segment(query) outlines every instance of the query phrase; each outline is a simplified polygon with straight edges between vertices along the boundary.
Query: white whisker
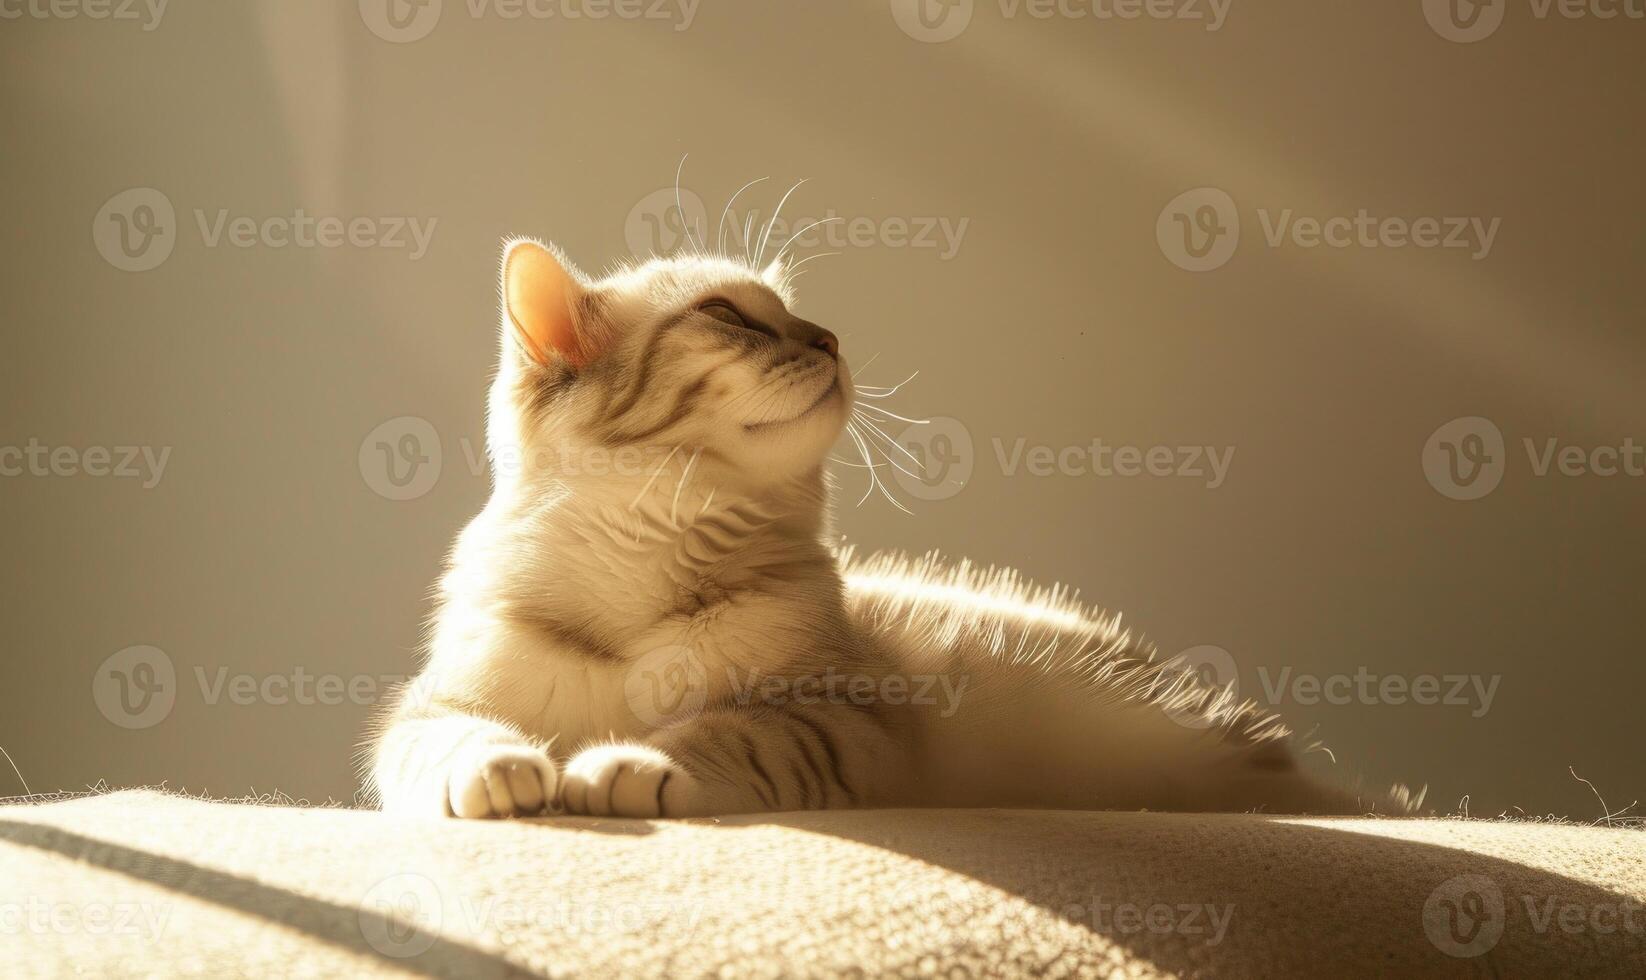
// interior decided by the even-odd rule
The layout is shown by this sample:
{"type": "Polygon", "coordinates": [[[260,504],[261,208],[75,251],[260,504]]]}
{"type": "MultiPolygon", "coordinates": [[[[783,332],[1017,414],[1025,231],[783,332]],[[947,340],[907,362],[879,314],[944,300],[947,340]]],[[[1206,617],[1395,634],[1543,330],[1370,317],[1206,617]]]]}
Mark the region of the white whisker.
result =
{"type": "Polygon", "coordinates": [[[664,458],[629,506],[629,510],[634,511],[638,504],[650,490],[666,466],[680,448],[677,443],[664,458]]]}
{"type": "Polygon", "coordinates": [[[867,442],[852,423],[848,423],[847,430],[863,454],[866,462],[870,462],[869,474],[871,482],[868,490],[858,503],[859,507],[877,487],[885,499],[906,514],[913,514],[894,497],[884,483],[880,480],[876,471],[877,467],[872,466],[872,459],[869,453],[867,442]]]}
{"type": "Polygon", "coordinates": [[[693,241],[690,221],[684,212],[681,202],[680,181],[684,164],[689,154],[684,154],[678,166],[674,184],[676,207],[682,226],[682,230],[688,241],[701,253],[702,245],[693,241]]]}
{"type": "Polygon", "coordinates": [[[860,405],[854,406],[854,411],[871,411],[876,412],[885,417],[913,424],[928,424],[930,419],[915,419],[903,416],[874,405],[860,405]]]}
{"type": "Polygon", "coordinates": [[[780,260],[794,242],[806,232],[815,227],[825,224],[845,220],[839,217],[832,217],[812,222],[794,233],[784,244],[774,256],[774,261],[780,260]]]}
{"type": "Polygon", "coordinates": [[[807,179],[803,178],[793,185],[780,200],[765,228],[753,265],[758,268],[762,259],[772,231],[784,205],[789,198],[807,179]]]}
{"type": "MultiPolygon", "coordinates": [[[[888,388],[881,386],[866,386],[880,393],[870,397],[887,397],[895,393],[902,387],[919,375],[918,369],[902,382],[894,386],[888,388]]],[[[857,386],[859,391],[862,392],[865,386],[857,386]]],[[[859,373],[869,365],[866,363],[863,368],[859,368],[859,373]]]]}
{"type": "Polygon", "coordinates": [[[829,460],[840,465],[855,468],[879,469],[883,464],[866,464],[847,460],[834,456],[830,456],[829,460]]]}
{"type": "Polygon", "coordinates": [[[768,177],[762,177],[750,181],[738,189],[727,202],[717,223],[717,245],[716,254],[724,255],[724,222],[731,210],[733,204],[743,191],[754,184],[768,179],[768,177]]]}
{"type": "Polygon", "coordinates": [[[681,493],[688,481],[702,450],[700,448],[695,450],[683,471],[671,502],[670,521],[671,527],[676,526],[676,514],[681,493]]]}
{"type": "MultiPolygon", "coordinates": [[[[874,436],[895,447],[909,455],[906,449],[879,430],[870,426],[864,436],[874,436]]],[[[924,479],[921,475],[907,470],[883,451],[883,457],[888,464],[904,474],[916,479],[924,479]]],[[[921,465],[911,454],[910,458],[917,467],[921,465]]],[[[871,445],[875,445],[871,438],[871,445]]]]}
{"type": "Polygon", "coordinates": [[[855,506],[861,507],[872,494],[877,483],[875,472],[876,467],[872,462],[870,455],[864,442],[850,423],[847,424],[846,432],[858,449],[868,467],[870,481],[864,495],[860,498],[855,506]]]}
{"type": "Polygon", "coordinates": [[[865,426],[868,431],[882,439],[886,443],[896,448],[906,456],[917,467],[924,468],[923,464],[904,447],[889,436],[869,419],[863,416],[857,416],[856,421],[865,426]]]}
{"type": "Polygon", "coordinates": [[[806,257],[795,263],[790,268],[791,273],[805,264],[815,259],[842,254],[838,252],[831,252],[819,253],[806,257]]]}

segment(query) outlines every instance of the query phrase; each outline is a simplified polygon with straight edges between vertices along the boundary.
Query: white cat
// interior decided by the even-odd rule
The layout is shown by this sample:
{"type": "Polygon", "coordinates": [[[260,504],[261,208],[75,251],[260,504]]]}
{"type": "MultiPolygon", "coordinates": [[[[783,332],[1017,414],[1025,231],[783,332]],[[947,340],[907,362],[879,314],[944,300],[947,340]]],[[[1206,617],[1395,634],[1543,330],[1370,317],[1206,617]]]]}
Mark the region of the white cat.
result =
{"type": "Polygon", "coordinates": [[[832,807],[960,806],[1350,813],[1415,807],[1401,788],[1375,801],[1314,783],[1299,773],[1278,720],[1185,672],[1166,669],[1111,618],[1003,572],[884,554],[859,562],[832,546],[824,459],[845,428],[858,396],[834,334],[795,315],[787,268],[701,255],[655,260],[591,281],[551,247],[516,239],[504,249],[500,367],[490,393],[488,432],[494,496],[459,538],[442,584],[426,665],[376,731],[369,776],[385,810],[488,818],[549,811],[648,818],[832,807]]]}

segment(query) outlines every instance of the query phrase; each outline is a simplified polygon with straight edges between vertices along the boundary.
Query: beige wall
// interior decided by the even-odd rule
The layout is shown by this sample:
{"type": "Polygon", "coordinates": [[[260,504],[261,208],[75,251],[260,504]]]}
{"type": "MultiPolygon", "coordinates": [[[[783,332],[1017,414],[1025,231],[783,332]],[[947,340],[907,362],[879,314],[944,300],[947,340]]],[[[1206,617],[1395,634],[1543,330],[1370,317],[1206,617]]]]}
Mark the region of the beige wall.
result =
{"type": "MultiPolygon", "coordinates": [[[[1398,696],[1277,706],[1373,779],[1432,783],[1438,805],[1599,815],[1575,768],[1618,806],[1646,794],[1641,754],[1643,477],[1536,475],[1522,440],[1592,449],[1646,441],[1640,105],[1646,21],[1538,18],[1528,0],[1509,1],[1495,34],[1464,45],[1431,28],[1420,0],[1350,4],[1234,0],[1217,31],[1205,22],[1016,16],[979,0],[958,37],[932,44],[901,29],[888,3],[708,1],[663,20],[507,18],[460,0],[398,36],[375,2],[173,3],[155,22],[24,17],[0,22],[4,117],[0,446],[66,447],[74,466],[100,466],[90,447],[170,447],[162,479],[26,474],[1,478],[0,739],[36,790],[163,781],[193,790],[350,797],[350,757],[376,677],[410,670],[430,583],[451,536],[485,499],[486,478],[471,471],[492,344],[496,243],[510,232],[552,237],[590,268],[626,256],[680,160],[711,218],[744,180],[761,216],[792,179],[809,175],[787,214],[856,218],[859,240],[807,267],[801,313],[837,331],[869,384],[921,373],[897,401],[909,411],[957,419],[939,455],[971,452],[967,485],[904,516],[879,500],[853,510],[862,473],[847,470],[843,530],[863,545],[944,550],[1076,585],[1175,652],[1208,645],[1227,650],[1243,692],[1265,701],[1277,677],[1460,675],[1493,691],[1490,703],[1415,705],[1398,696]],[[1293,217],[1472,218],[1497,229],[1490,249],[1270,246],[1265,230],[1289,209],[1293,217]],[[435,222],[425,251],[208,241],[220,210],[258,220],[305,214],[435,222]],[[1036,446],[1214,447],[1235,453],[1225,478],[1095,475],[1080,457],[1047,477],[1005,470],[1019,439],[1036,446]],[[1486,417],[1505,440],[1502,483],[1480,500],[1455,500],[1430,435],[1452,419],[1486,417]],[[1216,271],[1193,272],[1169,201],[1205,186],[1226,192],[1242,224],[1238,247],[1216,271]],[[440,477],[415,499],[391,501],[374,443],[399,444],[399,416],[423,419],[438,439],[440,477]],[[300,670],[357,684],[341,705],[291,703],[277,686],[236,704],[235,677],[287,679],[300,670]],[[941,218],[965,232],[954,251],[900,244],[899,223],[941,218]],[[139,710],[169,663],[175,681],[139,710]]],[[[1468,450],[1484,429],[1444,433],[1468,450]]]]}

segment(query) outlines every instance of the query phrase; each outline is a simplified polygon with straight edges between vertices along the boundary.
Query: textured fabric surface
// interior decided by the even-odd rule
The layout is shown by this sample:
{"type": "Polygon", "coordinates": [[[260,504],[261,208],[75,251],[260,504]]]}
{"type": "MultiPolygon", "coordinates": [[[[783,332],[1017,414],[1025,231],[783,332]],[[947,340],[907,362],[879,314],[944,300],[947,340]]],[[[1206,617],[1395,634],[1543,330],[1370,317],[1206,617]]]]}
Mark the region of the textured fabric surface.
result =
{"type": "Polygon", "coordinates": [[[216,803],[136,790],[47,804],[0,806],[0,939],[6,976],[630,976],[881,974],[933,975],[1500,976],[1646,976],[1646,833],[1541,824],[1022,811],[881,811],[791,814],[686,822],[552,818],[513,822],[395,819],[376,812],[216,803]]]}

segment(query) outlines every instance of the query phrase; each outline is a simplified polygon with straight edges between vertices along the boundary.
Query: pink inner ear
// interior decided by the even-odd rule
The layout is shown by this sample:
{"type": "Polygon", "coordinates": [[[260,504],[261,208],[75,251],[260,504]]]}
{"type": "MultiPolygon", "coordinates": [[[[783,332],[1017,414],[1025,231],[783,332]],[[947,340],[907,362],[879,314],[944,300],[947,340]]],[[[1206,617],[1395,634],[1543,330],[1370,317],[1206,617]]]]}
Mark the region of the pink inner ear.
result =
{"type": "Polygon", "coordinates": [[[586,359],[572,313],[579,289],[571,276],[552,253],[534,242],[520,242],[511,248],[505,261],[504,281],[508,313],[528,354],[539,363],[548,364],[556,356],[580,367],[586,359]]]}

